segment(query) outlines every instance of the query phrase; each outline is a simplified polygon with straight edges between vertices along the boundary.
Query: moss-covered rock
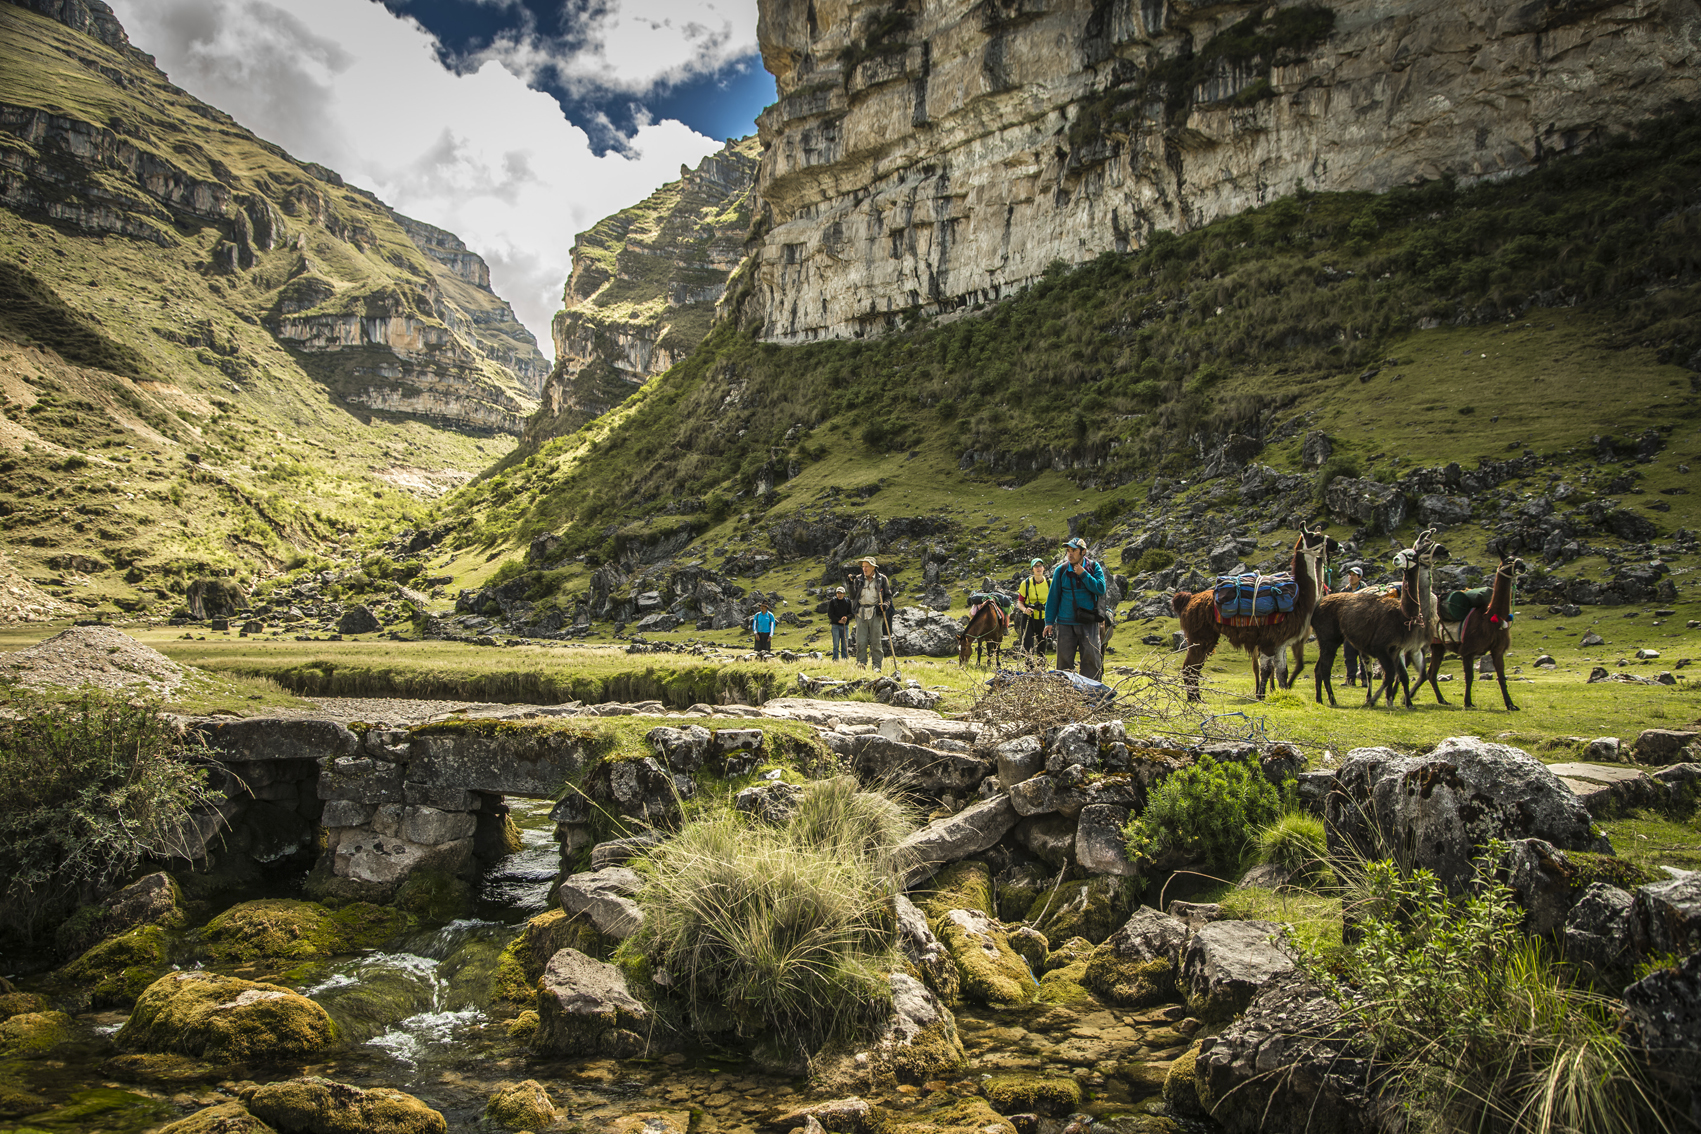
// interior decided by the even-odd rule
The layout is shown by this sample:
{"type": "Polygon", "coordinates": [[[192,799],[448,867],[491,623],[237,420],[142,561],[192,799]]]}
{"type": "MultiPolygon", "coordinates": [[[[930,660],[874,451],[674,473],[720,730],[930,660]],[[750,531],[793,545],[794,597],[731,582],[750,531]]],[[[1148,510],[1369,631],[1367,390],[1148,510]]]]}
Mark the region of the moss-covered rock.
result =
{"type": "Polygon", "coordinates": [[[1163,1085],[1163,1096],[1167,1105],[1178,1114],[1191,1118],[1208,1118],[1209,1112],[1201,1095],[1199,1079],[1196,1072],[1196,1061],[1200,1052],[1200,1044],[1196,1043],[1172,1063],[1163,1085]]]}
{"type": "MultiPolygon", "coordinates": [[[[1062,885],[1050,896],[1044,917],[1035,926],[1051,941],[1061,941],[1078,936],[1094,943],[1102,942],[1125,922],[1134,905],[1135,891],[1129,879],[1104,874],[1087,879],[1062,885]]],[[[1039,902],[1028,916],[1037,916],[1039,902]]]]}
{"type": "Polygon", "coordinates": [[[910,895],[937,934],[939,921],[952,909],[976,911],[990,916],[995,907],[993,896],[990,871],[986,864],[973,861],[962,861],[946,866],[933,877],[928,890],[910,895]]]}
{"type": "Polygon", "coordinates": [[[55,946],[61,956],[72,956],[82,953],[112,932],[110,911],[100,905],[85,905],[80,907],[55,928],[54,935],[55,946]]]}
{"type": "Polygon", "coordinates": [[[1037,898],[1051,887],[1053,876],[1030,862],[1009,867],[997,876],[994,889],[997,916],[1007,923],[1019,922],[1027,918],[1037,898]]]}
{"type": "Polygon", "coordinates": [[[358,901],[333,912],[319,903],[284,899],[265,899],[236,905],[212,920],[203,933],[203,948],[210,960],[229,963],[267,958],[288,959],[316,959],[372,948],[416,925],[413,916],[401,910],[358,901]]]}
{"type": "Polygon", "coordinates": [[[1059,1005],[1085,1002],[1091,1000],[1091,993],[1081,984],[1087,962],[1083,960],[1070,965],[1046,971],[1040,979],[1037,999],[1039,1003],[1059,1005]]]}
{"type": "Polygon", "coordinates": [[[485,1113],[485,1119],[504,1127],[517,1130],[523,1129],[540,1130],[555,1122],[556,1109],[545,1088],[535,1080],[526,1080],[519,1083],[501,1084],[489,1100],[485,1113]]]}
{"type": "Polygon", "coordinates": [[[25,1089],[21,1084],[0,1080],[0,1119],[14,1119],[21,1118],[47,1110],[53,1106],[52,1102],[25,1089]]]}
{"type": "Polygon", "coordinates": [[[1086,963],[1082,982],[1085,987],[1109,1003],[1122,1007],[1145,1007],[1176,999],[1176,970],[1167,958],[1145,961],[1119,955],[1109,944],[1102,944],[1095,948],[1086,963]]]}
{"type": "Polygon", "coordinates": [[[472,886],[465,880],[449,872],[440,870],[421,870],[412,875],[398,888],[391,904],[426,924],[442,924],[464,915],[472,906],[475,896],[472,886]]]}
{"type": "Polygon", "coordinates": [[[1097,946],[1081,937],[1073,937],[1049,952],[1038,967],[1038,971],[1048,971],[1086,961],[1097,946]]]}
{"type": "Polygon", "coordinates": [[[78,991],[77,999],[95,1008],[131,1006],[142,991],[170,969],[168,936],[160,925],[141,926],[100,942],[59,971],[60,983],[78,991]]]}
{"type": "Polygon", "coordinates": [[[0,1056],[23,1058],[31,1058],[43,1055],[72,1039],[72,1021],[68,1014],[58,1011],[21,1013],[0,1022],[0,1056]]]}
{"type": "Polygon", "coordinates": [[[587,917],[556,909],[548,911],[531,919],[500,955],[492,981],[492,1000],[529,1006],[535,1002],[538,981],[551,958],[562,948],[572,948],[597,959],[606,959],[613,948],[587,917]]]}
{"type": "Polygon", "coordinates": [[[336,1039],[332,1020],[320,1005],[284,987],[198,971],[170,973],[154,982],[140,995],[131,1016],[116,1036],[117,1045],[127,1050],[186,1053],[213,1061],[226,1060],[238,1063],[281,1061],[300,1058],[319,1052],[336,1039]]]}
{"type": "Polygon", "coordinates": [[[51,1009],[51,1004],[45,997],[35,994],[19,992],[0,993],[0,1021],[21,1014],[43,1012],[51,1009]]]}
{"type": "Polygon", "coordinates": [[[158,1130],[156,1134],[276,1134],[274,1128],[252,1114],[238,1102],[228,1102],[207,1108],[158,1130]]]}
{"type": "Polygon", "coordinates": [[[861,1127],[869,1134],[1017,1134],[1015,1126],[1002,1116],[983,1098],[957,1098],[941,1092],[929,1097],[943,1100],[934,1105],[924,1105],[918,1109],[897,1111],[878,1106],[871,1109],[861,1127]]]}
{"type": "Polygon", "coordinates": [[[1025,1074],[995,1074],[982,1085],[989,1104],[1000,1114],[1036,1113],[1055,1117],[1072,1113],[1080,1107],[1083,1097],[1082,1087],[1074,1078],[1025,1074]]]}
{"type": "Polygon", "coordinates": [[[535,1010],[529,1009],[522,1012],[507,1023],[506,1030],[509,1037],[521,1043],[529,1044],[535,1035],[539,1024],[539,1016],[535,1010]]]}
{"type": "Polygon", "coordinates": [[[1032,972],[1037,973],[1043,971],[1045,959],[1050,951],[1050,944],[1042,933],[1028,926],[1019,926],[1008,933],[1012,950],[1027,962],[1032,972]]]}
{"type": "Polygon", "coordinates": [[[1013,951],[1007,934],[1001,925],[983,914],[954,908],[940,920],[936,932],[958,969],[963,995],[969,1000],[988,1005],[1028,1003],[1037,995],[1037,983],[1023,958],[1013,951]]]}
{"type": "Polygon", "coordinates": [[[444,1116],[409,1094],[386,1088],[363,1089],[315,1077],[263,1084],[243,1090],[241,1097],[249,1112],[288,1134],[447,1134],[444,1116]]]}

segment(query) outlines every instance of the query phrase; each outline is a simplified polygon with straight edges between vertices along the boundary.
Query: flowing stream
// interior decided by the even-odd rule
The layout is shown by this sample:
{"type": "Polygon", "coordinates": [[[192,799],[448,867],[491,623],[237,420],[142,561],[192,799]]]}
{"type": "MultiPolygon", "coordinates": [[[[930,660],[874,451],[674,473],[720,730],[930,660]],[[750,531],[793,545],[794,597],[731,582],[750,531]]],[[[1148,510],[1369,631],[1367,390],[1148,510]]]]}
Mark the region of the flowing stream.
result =
{"type": "MultiPolygon", "coordinates": [[[[513,816],[522,833],[522,848],[488,869],[474,917],[415,931],[372,953],[287,966],[245,966],[238,975],[286,984],[325,1006],[347,1042],[323,1062],[271,1070],[268,1079],[310,1073],[363,1087],[388,1086],[413,1094],[444,1113],[451,1132],[490,1134],[498,1128],[480,1121],[488,1097],[503,1083],[535,1078],[547,1087],[561,1115],[552,1131],[594,1132],[624,1128],[661,1134],[753,1132],[777,1112],[826,1098],[801,1078],[765,1073],[735,1054],[705,1050],[640,1060],[539,1060],[507,1034],[505,1017],[492,1013],[488,989],[500,954],[528,918],[546,909],[560,862],[547,802],[515,801],[513,816]]],[[[1175,1008],[1130,1012],[1091,1005],[1040,1006],[1004,1011],[963,1006],[955,1013],[971,1066],[956,1088],[968,1092],[984,1075],[1019,1072],[1074,1076],[1090,1091],[1091,1134],[1158,1134],[1183,1128],[1157,1101],[1162,1065],[1188,1045],[1169,1025],[1175,1008]]],[[[0,1122],[0,1134],[138,1134],[231,1096],[231,1082],[139,1082],[115,1071],[110,1037],[126,1018],[123,1012],[92,1012],[76,1017],[84,1042],[55,1052],[52,1059],[0,1061],[0,1076],[59,1104],[44,1112],[0,1122]]],[[[899,1106],[920,1100],[926,1090],[905,1086],[890,1101],[899,1106]]],[[[1034,1134],[1062,1134],[1064,1122],[1047,1118],[1034,1134]]]]}

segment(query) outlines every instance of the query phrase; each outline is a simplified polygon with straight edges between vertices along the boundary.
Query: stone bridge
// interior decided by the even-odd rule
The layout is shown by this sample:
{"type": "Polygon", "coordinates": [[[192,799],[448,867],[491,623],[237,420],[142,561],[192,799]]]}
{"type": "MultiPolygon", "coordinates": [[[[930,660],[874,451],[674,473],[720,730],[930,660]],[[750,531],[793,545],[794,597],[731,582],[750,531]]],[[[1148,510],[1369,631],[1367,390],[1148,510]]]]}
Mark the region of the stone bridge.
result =
{"type": "MultiPolygon", "coordinates": [[[[799,740],[795,728],[770,737],[775,720],[795,720],[873,734],[882,720],[965,749],[979,727],[945,720],[934,712],[866,703],[781,699],[736,713],[655,715],[648,731],[651,755],[613,754],[610,737],[584,709],[531,708],[502,715],[461,715],[407,728],[353,723],[331,718],[192,718],[183,723],[218,768],[217,806],[201,812],[186,842],[192,860],[230,853],[247,854],[262,865],[316,853],[308,888],[320,896],[381,901],[391,898],[400,884],[420,870],[467,877],[516,848],[507,797],[551,800],[564,860],[626,827],[644,828],[664,820],[696,792],[695,775],[738,776],[772,757],[791,760],[826,755],[829,746],[799,740]]],[[[913,746],[929,761],[962,762],[963,755],[913,746]]]]}

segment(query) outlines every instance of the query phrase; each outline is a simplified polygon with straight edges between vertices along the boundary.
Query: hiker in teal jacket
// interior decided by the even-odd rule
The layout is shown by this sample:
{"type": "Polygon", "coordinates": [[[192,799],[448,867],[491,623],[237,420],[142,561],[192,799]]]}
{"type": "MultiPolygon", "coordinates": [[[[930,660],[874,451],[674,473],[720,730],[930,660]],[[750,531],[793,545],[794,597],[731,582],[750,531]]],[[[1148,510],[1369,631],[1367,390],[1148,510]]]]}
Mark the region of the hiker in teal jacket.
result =
{"type": "Polygon", "coordinates": [[[1057,640],[1057,669],[1066,671],[1074,667],[1077,651],[1080,656],[1079,673],[1097,681],[1102,675],[1100,618],[1096,603],[1107,591],[1101,564],[1086,558],[1087,544],[1077,536],[1065,543],[1066,558],[1054,571],[1046,606],[1044,634],[1057,640]]]}

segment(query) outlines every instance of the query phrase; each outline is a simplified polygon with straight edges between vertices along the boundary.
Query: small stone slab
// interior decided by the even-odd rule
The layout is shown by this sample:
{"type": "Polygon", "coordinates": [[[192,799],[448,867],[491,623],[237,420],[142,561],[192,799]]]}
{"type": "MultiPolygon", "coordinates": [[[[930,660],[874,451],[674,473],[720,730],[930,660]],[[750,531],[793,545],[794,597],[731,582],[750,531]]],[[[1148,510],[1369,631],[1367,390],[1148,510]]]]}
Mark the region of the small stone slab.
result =
{"type": "Polygon", "coordinates": [[[643,923],[643,911],[630,897],[637,894],[643,882],[636,872],[625,867],[616,866],[570,876],[560,884],[559,895],[563,909],[569,913],[585,913],[605,936],[621,941],[635,932],[643,923]]]}
{"type": "Polygon", "coordinates": [[[956,814],[936,821],[909,836],[899,844],[894,857],[903,872],[906,887],[913,887],[930,877],[942,866],[980,852],[994,845],[1015,826],[1019,818],[1007,795],[1001,794],[973,805],[956,814]]]}

